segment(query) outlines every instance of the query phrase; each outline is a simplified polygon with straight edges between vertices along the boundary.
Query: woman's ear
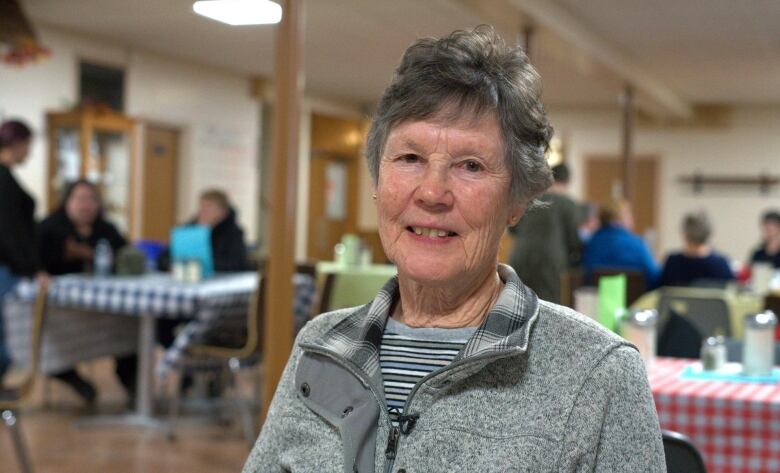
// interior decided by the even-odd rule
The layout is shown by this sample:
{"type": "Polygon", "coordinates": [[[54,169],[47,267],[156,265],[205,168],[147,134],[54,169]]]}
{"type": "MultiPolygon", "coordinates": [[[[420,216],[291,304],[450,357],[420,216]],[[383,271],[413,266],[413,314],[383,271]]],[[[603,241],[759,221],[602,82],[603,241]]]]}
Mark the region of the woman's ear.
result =
{"type": "Polygon", "coordinates": [[[517,224],[526,210],[526,206],[520,203],[512,204],[508,217],[507,226],[513,226],[517,224]]]}

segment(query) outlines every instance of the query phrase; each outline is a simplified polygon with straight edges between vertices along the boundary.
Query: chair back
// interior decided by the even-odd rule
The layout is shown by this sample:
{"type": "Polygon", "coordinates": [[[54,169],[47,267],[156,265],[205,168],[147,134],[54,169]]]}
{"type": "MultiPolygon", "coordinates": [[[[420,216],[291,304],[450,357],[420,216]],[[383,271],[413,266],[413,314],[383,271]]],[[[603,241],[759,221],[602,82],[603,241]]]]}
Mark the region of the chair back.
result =
{"type": "Polygon", "coordinates": [[[326,273],[320,294],[319,313],[323,313],[332,310],[343,308],[358,306],[371,302],[389,278],[388,274],[378,273],[344,272],[326,273]]]}
{"type": "Polygon", "coordinates": [[[703,338],[715,335],[731,336],[732,330],[730,320],[730,310],[726,291],[717,289],[677,287],[667,287],[661,289],[658,307],[661,328],[667,322],[671,313],[679,315],[692,324],[703,338]]]}
{"type": "Polygon", "coordinates": [[[583,285],[584,281],[582,270],[578,268],[570,268],[561,272],[560,277],[560,304],[574,309],[575,304],[574,295],[575,291],[583,285]]]}
{"type": "Polygon", "coordinates": [[[662,433],[663,444],[666,460],[667,473],[706,473],[707,471],[702,457],[700,453],[687,436],[673,431],[664,430],[662,433]]]}
{"type": "Polygon", "coordinates": [[[603,276],[612,276],[622,274],[626,276],[626,305],[630,306],[646,292],[646,285],[644,275],[641,271],[631,269],[617,268],[599,268],[593,270],[593,283],[598,287],[599,279],[603,276]]]}
{"type": "MultiPolygon", "coordinates": [[[[776,314],[780,316],[780,295],[774,294],[768,294],[764,300],[764,310],[771,310],[776,314]]],[[[777,325],[775,332],[775,339],[780,341],[780,324],[777,325]]]]}
{"type": "Polygon", "coordinates": [[[19,383],[17,390],[19,399],[23,399],[30,395],[34,386],[35,381],[40,372],[41,356],[44,327],[47,313],[48,297],[48,283],[44,282],[38,285],[36,297],[33,310],[29,351],[29,362],[23,375],[19,383]]]}
{"type": "Polygon", "coordinates": [[[258,287],[251,293],[246,319],[246,338],[243,346],[237,348],[214,345],[200,344],[194,343],[187,347],[188,352],[198,355],[202,355],[220,358],[233,358],[244,359],[262,351],[262,332],[264,320],[264,298],[266,290],[266,279],[263,275],[258,278],[258,287]]]}

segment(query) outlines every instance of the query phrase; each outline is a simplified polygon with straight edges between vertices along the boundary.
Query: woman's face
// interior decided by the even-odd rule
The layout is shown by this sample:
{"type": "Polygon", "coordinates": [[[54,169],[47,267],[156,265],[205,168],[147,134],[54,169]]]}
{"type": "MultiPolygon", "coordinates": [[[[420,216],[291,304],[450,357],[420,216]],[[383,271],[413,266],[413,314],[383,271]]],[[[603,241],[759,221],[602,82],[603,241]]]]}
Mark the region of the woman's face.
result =
{"type": "Polygon", "coordinates": [[[21,164],[25,161],[29,154],[30,144],[31,143],[29,139],[18,141],[12,144],[7,148],[9,149],[10,163],[13,165],[17,165],[21,164]]]}
{"type": "Polygon", "coordinates": [[[452,123],[434,119],[401,123],[390,131],[380,163],[377,196],[379,232],[386,254],[398,267],[399,274],[422,284],[437,286],[459,281],[469,283],[495,269],[499,242],[510,218],[519,218],[524,208],[510,202],[510,173],[505,164],[503,145],[495,116],[486,115],[477,119],[466,118],[452,123]]]}
{"type": "Polygon", "coordinates": [[[69,219],[76,225],[90,225],[97,219],[100,208],[99,200],[94,189],[88,185],[82,184],[76,186],[71,193],[66,203],[66,212],[69,219]]]}

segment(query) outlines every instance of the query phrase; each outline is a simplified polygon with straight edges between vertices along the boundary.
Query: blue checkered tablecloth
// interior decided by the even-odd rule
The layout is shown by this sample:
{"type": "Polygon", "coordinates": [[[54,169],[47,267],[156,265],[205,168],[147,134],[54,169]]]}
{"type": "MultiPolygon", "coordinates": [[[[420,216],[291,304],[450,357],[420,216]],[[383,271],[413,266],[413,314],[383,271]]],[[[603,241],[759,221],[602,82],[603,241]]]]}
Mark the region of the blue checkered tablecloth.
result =
{"type": "MultiPolygon", "coordinates": [[[[156,317],[186,320],[208,319],[213,320],[224,316],[228,320],[243,317],[247,309],[250,296],[257,285],[257,273],[247,272],[220,275],[196,284],[176,282],[167,274],[149,274],[137,277],[96,278],[85,274],[75,274],[52,277],[49,289],[49,310],[43,337],[41,367],[44,373],[53,373],[73,367],[80,362],[107,356],[122,356],[135,353],[138,347],[138,315],[145,314],[156,317]]],[[[4,322],[6,329],[6,337],[15,365],[22,367],[28,364],[30,352],[31,315],[37,290],[35,281],[22,281],[5,299],[4,322]]]]}
{"type": "Polygon", "coordinates": [[[229,310],[235,307],[246,307],[252,292],[257,286],[257,274],[253,272],[222,274],[198,283],[185,283],[176,281],[167,273],[155,273],[137,277],[118,277],[100,278],[79,274],[65,275],[54,278],[49,290],[50,304],[60,307],[125,315],[150,315],[163,318],[197,318],[199,313],[207,309],[218,310],[229,310]]]}

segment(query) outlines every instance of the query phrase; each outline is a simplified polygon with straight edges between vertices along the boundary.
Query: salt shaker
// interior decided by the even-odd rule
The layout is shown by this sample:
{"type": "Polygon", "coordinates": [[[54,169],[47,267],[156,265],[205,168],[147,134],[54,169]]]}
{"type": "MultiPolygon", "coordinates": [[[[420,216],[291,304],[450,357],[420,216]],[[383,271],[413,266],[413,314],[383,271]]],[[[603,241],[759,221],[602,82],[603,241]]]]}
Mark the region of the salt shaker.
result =
{"type": "Polygon", "coordinates": [[[725,339],[720,336],[715,337],[709,337],[703,342],[701,350],[701,361],[703,369],[707,371],[717,371],[724,367],[727,361],[727,349],[725,343],[725,339]]]}
{"type": "Polygon", "coordinates": [[[744,373],[750,376],[767,376],[771,375],[774,364],[774,333],[778,320],[774,312],[768,310],[757,314],[746,316],[744,320],[745,325],[744,336],[743,359],[743,369],[744,373]]]}
{"type": "Polygon", "coordinates": [[[621,319],[621,327],[623,336],[637,347],[646,366],[650,365],[656,354],[656,334],[658,318],[658,314],[656,310],[652,309],[635,311],[637,310],[628,311],[621,319]]]}

